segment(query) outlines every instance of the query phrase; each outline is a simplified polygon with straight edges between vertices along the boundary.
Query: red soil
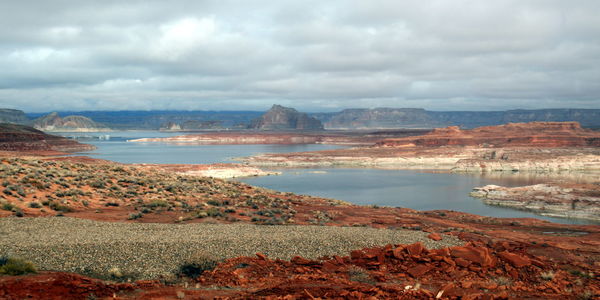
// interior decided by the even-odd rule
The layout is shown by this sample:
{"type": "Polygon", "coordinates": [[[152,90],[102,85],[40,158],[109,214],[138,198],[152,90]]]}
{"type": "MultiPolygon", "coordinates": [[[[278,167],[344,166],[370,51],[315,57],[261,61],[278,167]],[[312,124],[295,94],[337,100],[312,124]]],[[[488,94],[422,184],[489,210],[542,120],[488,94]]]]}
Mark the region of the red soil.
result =
{"type": "Polygon", "coordinates": [[[462,130],[456,126],[449,127],[435,130],[423,136],[388,139],[378,142],[376,146],[387,147],[415,147],[464,146],[511,147],[600,147],[600,132],[581,128],[580,124],[576,122],[532,122],[530,123],[510,123],[505,125],[482,127],[469,130],[462,130]]]}

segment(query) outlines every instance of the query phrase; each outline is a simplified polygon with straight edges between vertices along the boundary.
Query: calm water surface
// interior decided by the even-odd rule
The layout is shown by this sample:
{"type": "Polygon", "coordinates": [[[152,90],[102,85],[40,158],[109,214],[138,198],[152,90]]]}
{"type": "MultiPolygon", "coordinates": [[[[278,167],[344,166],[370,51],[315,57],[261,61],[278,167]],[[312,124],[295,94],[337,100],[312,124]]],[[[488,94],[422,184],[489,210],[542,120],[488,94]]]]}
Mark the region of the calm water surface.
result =
{"type": "MultiPolygon", "coordinates": [[[[576,181],[589,180],[589,176],[573,175],[516,174],[500,173],[486,175],[476,174],[453,174],[422,170],[393,170],[338,168],[324,168],[322,169],[281,169],[282,175],[274,176],[243,178],[238,180],[254,185],[281,191],[338,199],[362,205],[399,206],[420,210],[453,210],[494,217],[527,217],[538,218],[560,223],[583,224],[593,224],[588,221],[547,217],[527,212],[483,204],[480,200],[467,196],[473,187],[491,184],[506,186],[519,186],[539,183],[564,178],[576,181]]],[[[63,134],[67,136],[76,136],[89,135],[89,139],[79,139],[83,142],[95,145],[98,149],[84,155],[125,163],[161,163],[198,164],[224,162],[232,162],[233,158],[258,154],[324,150],[339,148],[338,146],[325,145],[179,145],[164,143],[133,143],[126,140],[147,137],[164,137],[183,134],[177,133],[132,131],[120,132],[81,134],[63,134]],[[108,140],[100,140],[96,137],[110,135],[108,140]]]]}
{"type": "Polygon", "coordinates": [[[474,187],[492,184],[507,186],[518,186],[541,183],[557,178],[553,176],[534,174],[461,174],[443,173],[424,170],[396,170],[329,168],[322,169],[280,170],[284,173],[279,176],[255,177],[239,179],[243,182],[280,191],[338,199],[362,205],[373,205],[411,208],[418,210],[453,210],[486,216],[512,218],[538,218],[560,223],[575,224],[595,224],[590,221],[547,217],[528,212],[484,204],[481,200],[467,196],[474,187]]]}
{"type": "Polygon", "coordinates": [[[77,136],[80,142],[96,145],[97,149],[92,152],[85,154],[91,157],[125,163],[152,163],[175,164],[203,164],[233,162],[233,158],[268,153],[278,153],[312,151],[341,148],[339,146],[315,144],[303,145],[189,145],[178,145],[166,143],[158,143],[154,142],[148,143],[129,142],[126,140],[154,137],[165,137],[183,134],[179,132],[175,133],[144,131],[125,131],[119,132],[71,134],[62,133],[66,136],[77,136]],[[108,134],[109,139],[98,140],[97,136],[105,138],[108,134]],[[90,138],[81,137],[86,135],[90,138]]]}

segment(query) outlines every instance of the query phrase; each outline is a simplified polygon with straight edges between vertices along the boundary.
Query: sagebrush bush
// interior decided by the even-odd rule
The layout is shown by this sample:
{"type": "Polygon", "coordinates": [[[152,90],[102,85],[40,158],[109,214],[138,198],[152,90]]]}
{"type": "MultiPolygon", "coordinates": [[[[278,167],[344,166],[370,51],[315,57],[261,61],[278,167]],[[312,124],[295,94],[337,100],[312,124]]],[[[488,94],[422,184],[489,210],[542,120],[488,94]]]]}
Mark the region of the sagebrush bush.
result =
{"type": "Polygon", "coordinates": [[[0,260],[0,274],[11,275],[11,276],[22,275],[32,273],[36,273],[37,271],[35,266],[30,262],[22,259],[16,258],[10,258],[2,257],[0,260]]]}

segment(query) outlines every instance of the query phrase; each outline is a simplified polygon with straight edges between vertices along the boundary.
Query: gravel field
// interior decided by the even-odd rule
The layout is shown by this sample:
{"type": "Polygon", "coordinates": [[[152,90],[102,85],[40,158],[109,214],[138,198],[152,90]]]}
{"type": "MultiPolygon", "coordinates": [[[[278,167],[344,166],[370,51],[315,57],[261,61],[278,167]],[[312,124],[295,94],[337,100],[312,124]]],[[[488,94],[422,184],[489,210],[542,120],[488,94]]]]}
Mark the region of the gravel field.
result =
{"type": "Polygon", "coordinates": [[[43,270],[66,271],[108,278],[111,269],[118,268],[122,274],[135,279],[173,278],[180,265],[206,257],[218,259],[253,255],[258,252],[263,253],[272,258],[288,259],[297,255],[309,258],[315,258],[327,255],[348,255],[351,250],[389,244],[408,244],[420,241],[430,249],[463,244],[455,237],[443,236],[443,240],[437,242],[426,238],[427,233],[418,231],[378,229],[363,227],[291,226],[273,226],[242,224],[168,224],[112,223],[62,217],[34,218],[0,218],[0,255],[20,257],[31,261],[43,270]]]}

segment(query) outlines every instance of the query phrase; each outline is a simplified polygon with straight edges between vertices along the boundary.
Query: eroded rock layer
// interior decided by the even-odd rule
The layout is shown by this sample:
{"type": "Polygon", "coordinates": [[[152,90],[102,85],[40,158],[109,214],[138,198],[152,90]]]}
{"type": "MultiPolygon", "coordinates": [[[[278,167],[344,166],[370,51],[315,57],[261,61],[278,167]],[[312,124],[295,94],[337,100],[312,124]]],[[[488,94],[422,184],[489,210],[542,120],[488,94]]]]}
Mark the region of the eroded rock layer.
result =
{"type": "Polygon", "coordinates": [[[583,184],[549,183],[518,187],[506,187],[491,185],[476,188],[471,192],[471,196],[483,199],[486,204],[504,206],[525,210],[534,211],[548,215],[569,218],[580,218],[600,221],[600,183],[583,184]]]}
{"type": "Polygon", "coordinates": [[[412,146],[427,147],[452,146],[506,147],[600,147],[600,132],[582,128],[578,122],[533,122],[531,123],[510,123],[505,125],[482,127],[469,130],[462,130],[456,126],[449,127],[435,130],[428,134],[422,136],[394,139],[387,139],[377,143],[377,146],[386,147],[408,147],[412,146]]]}

